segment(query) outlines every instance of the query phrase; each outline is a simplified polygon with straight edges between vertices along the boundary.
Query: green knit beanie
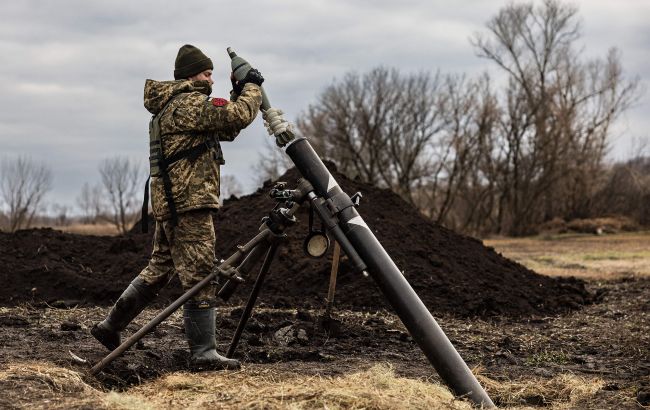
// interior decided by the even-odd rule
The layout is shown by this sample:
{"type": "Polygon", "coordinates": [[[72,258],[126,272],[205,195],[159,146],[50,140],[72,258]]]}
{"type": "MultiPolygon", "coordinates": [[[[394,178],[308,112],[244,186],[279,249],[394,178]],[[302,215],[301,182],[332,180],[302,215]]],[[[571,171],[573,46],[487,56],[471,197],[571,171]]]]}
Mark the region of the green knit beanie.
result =
{"type": "Polygon", "coordinates": [[[175,62],[174,78],[177,80],[181,79],[185,79],[209,69],[213,69],[213,64],[210,58],[207,57],[201,50],[194,46],[187,44],[179,49],[175,62]]]}

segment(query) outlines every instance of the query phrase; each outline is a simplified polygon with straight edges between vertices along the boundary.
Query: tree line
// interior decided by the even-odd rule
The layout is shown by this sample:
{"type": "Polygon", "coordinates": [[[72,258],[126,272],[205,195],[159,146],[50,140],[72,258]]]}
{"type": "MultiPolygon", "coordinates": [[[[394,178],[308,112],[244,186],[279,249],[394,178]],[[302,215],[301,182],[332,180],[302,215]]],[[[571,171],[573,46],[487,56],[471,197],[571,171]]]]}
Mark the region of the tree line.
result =
{"type": "MultiPolygon", "coordinates": [[[[85,224],[112,224],[118,233],[123,234],[129,231],[135,222],[140,218],[144,185],[147,174],[139,161],[123,156],[116,156],[102,160],[98,165],[99,180],[96,184],[84,183],[75,201],[76,213],[70,205],[46,203],[45,196],[52,188],[52,171],[46,164],[33,160],[27,156],[19,156],[15,158],[6,157],[0,160],[0,229],[5,229],[11,232],[36,226],[66,226],[73,222],[85,224]]],[[[241,194],[242,189],[237,179],[231,175],[222,175],[221,186],[222,198],[241,194]]]]}
{"type": "Polygon", "coordinates": [[[638,99],[640,92],[638,79],[627,79],[623,73],[618,50],[612,49],[603,59],[585,59],[578,47],[580,28],[575,7],[552,0],[547,0],[537,6],[531,3],[512,4],[503,8],[487,24],[486,32],[477,34],[470,40],[478,56],[491,61],[501,75],[495,79],[486,72],[476,78],[436,73],[403,74],[395,69],[380,67],[363,74],[349,73],[326,88],[299,118],[297,124],[300,131],[310,138],[321,155],[335,162],[341,171],[352,177],[393,190],[435,221],[461,231],[478,234],[493,233],[520,235],[531,233],[540,223],[556,218],[585,218],[616,210],[642,218],[649,210],[643,210],[638,198],[648,198],[649,187],[646,173],[644,182],[634,176],[648,163],[641,156],[611,169],[606,161],[613,122],[638,99]],[[621,197],[634,196],[634,201],[623,205],[621,197]],[[627,177],[627,185],[616,182],[627,177]],[[618,200],[617,208],[609,206],[618,200]]]}
{"type": "MultiPolygon", "coordinates": [[[[49,209],[44,197],[52,188],[52,170],[44,163],[35,161],[27,156],[19,156],[15,158],[3,158],[0,162],[0,205],[4,205],[4,212],[0,212],[0,225],[11,232],[37,225],[67,225],[71,220],[70,214],[72,207],[68,205],[52,204],[49,209]]],[[[100,183],[92,186],[85,182],[76,201],[81,214],[79,218],[82,223],[111,223],[119,233],[127,232],[137,217],[138,202],[137,197],[141,189],[143,175],[137,161],[124,157],[114,157],[103,160],[99,165],[100,183]]]]}
{"type": "MultiPolygon", "coordinates": [[[[518,235],[533,233],[539,224],[559,217],[567,220],[615,214],[628,215],[641,224],[650,224],[650,161],[647,146],[639,145],[631,159],[611,166],[606,159],[612,140],[612,125],[642,94],[638,79],[625,77],[619,52],[613,48],[602,58],[586,59],[579,47],[581,32],[576,7],[553,0],[544,0],[541,4],[521,3],[504,6],[471,41],[478,57],[490,61],[498,74],[484,73],[476,77],[436,72],[405,74],[393,68],[379,67],[364,73],[350,72],[324,89],[296,121],[300,133],[308,137],[321,156],[334,162],[347,176],[393,190],[431,219],[459,231],[481,235],[491,233],[518,235]]],[[[100,184],[84,184],[76,202],[86,222],[108,221],[125,233],[137,218],[145,174],[134,160],[114,156],[99,164],[100,184]]],[[[0,163],[0,195],[6,212],[0,214],[0,223],[12,231],[30,226],[43,207],[44,195],[52,186],[51,172],[43,165],[24,157],[0,163]]],[[[291,164],[284,153],[268,143],[255,167],[260,183],[269,178],[275,179],[291,164]]],[[[222,177],[222,198],[241,193],[242,188],[233,176],[222,177]]],[[[60,205],[55,211],[62,220],[69,209],[60,205]]]]}

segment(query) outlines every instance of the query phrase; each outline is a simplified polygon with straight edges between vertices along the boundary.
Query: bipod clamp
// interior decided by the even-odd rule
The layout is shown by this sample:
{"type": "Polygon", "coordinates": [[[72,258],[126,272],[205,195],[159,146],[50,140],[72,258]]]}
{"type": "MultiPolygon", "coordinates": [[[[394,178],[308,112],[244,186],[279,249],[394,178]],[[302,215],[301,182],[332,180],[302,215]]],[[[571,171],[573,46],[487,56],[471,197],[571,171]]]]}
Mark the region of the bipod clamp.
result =
{"type": "Polygon", "coordinates": [[[289,227],[297,223],[297,219],[293,214],[292,208],[289,208],[276,206],[269,214],[268,216],[263,218],[263,222],[266,224],[273,234],[278,235],[284,236],[284,230],[289,227]]]}
{"type": "Polygon", "coordinates": [[[224,267],[215,263],[214,271],[216,272],[218,276],[226,279],[235,281],[239,283],[243,283],[245,281],[243,277],[241,277],[239,270],[235,267],[230,266],[224,267]]]}
{"type": "Polygon", "coordinates": [[[269,196],[279,202],[282,201],[292,200],[294,198],[292,194],[293,190],[286,189],[287,185],[287,182],[278,181],[273,187],[269,193],[269,196]]]}
{"type": "Polygon", "coordinates": [[[283,231],[298,222],[294,215],[300,205],[292,200],[294,190],[287,190],[285,182],[280,182],[275,185],[270,194],[272,198],[276,199],[278,202],[268,215],[262,218],[262,223],[259,235],[263,235],[264,239],[254,247],[247,249],[244,253],[239,246],[238,251],[245,257],[238,266],[234,268],[235,276],[226,282],[220,289],[217,294],[222,300],[227,301],[234,293],[239,284],[244,282],[249,273],[257,263],[261,259],[266,255],[270,247],[277,246],[278,242],[287,238],[283,231]]]}

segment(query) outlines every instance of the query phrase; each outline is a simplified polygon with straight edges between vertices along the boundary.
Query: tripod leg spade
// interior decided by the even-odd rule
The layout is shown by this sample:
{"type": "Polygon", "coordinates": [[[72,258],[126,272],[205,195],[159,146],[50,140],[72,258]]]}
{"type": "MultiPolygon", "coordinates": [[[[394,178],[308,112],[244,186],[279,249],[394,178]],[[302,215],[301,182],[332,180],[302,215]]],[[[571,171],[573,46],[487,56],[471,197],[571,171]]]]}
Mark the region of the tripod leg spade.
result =
{"type": "Polygon", "coordinates": [[[335,291],[340,258],[340,252],[341,248],[338,242],[335,242],[333,254],[332,265],[327,299],[326,303],[326,307],[325,316],[329,318],[332,310],[335,291]]]}

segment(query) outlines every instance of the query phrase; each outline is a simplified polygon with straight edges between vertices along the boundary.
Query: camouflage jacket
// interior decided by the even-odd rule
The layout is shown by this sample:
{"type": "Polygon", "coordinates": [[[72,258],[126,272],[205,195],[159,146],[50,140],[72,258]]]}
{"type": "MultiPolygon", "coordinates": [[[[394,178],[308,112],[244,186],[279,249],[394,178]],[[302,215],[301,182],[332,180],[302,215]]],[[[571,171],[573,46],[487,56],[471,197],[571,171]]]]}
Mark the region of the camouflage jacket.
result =
{"type": "MultiPolygon", "coordinates": [[[[239,131],[249,125],[255,118],[261,104],[261,92],[259,86],[247,83],[239,96],[230,101],[221,99],[209,98],[210,86],[206,81],[162,81],[146,80],[144,91],[144,107],[154,115],[160,112],[168,101],[180,94],[184,94],[173,100],[165,110],[160,119],[163,153],[166,158],[184,150],[209,141],[231,141],[238,135],[239,131]]],[[[178,213],[195,209],[219,208],[220,180],[219,164],[214,160],[217,153],[213,148],[201,154],[194,162],[186,157],[170,165],[168,171],[172,184],[172,195],[178,213]]],[[[161,177],[151,176],[151,201],[154,215],[157,220],[165,220],[171,218],[161,177]]]]}

